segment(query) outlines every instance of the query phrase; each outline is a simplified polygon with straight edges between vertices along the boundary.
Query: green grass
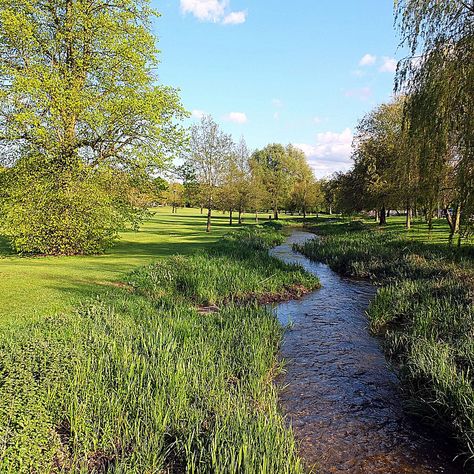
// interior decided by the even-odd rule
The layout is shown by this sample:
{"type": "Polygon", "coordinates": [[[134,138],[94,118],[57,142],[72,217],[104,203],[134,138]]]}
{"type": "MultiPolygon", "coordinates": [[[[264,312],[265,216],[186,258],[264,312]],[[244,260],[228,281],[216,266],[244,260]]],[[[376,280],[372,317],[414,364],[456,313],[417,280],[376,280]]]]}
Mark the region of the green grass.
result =
{"type": "Polygon", "coordinates": [[[268,255],[267,248],[281,241],[282,235],[268,227],[247,229],[231,235],[197,256],[168,257],[157,263],[134,271],[126,279],[134,287],[112,288],[91,301],[84,302],[79,309],[30,321],[25,329],[6,324],[0,332],[0,472],[12,473],[53,472],[180,473],[302,473],[293,436],[278,409],[278,393],[272,381],[282,368],[276,356],[283,331],[272,311],[256,304],[259,294],[268,293],[276,296],[290,286],[315,288],[319,281],[294,266],[286,265],[268,255]],[[211,302],[226,303],[218,312],[200,314],[195,304],[211,302]],[[229,301],[229,296],[239,293],[247,303],[236,306],[229,301]]]}
{"type": "MultiPolygon", "coordinates": [[[[107,290],[113,284],[119,281],[124,274],[135,268],[160,258],[176,254],[189,254],[199,249],[207,248],[228,231],[228,217],[216,212],[211,235],[205,232],[205,217],[195,209],[180,209],[177,214],[172,214],[169,208],[153,209],[154,216],[143,225],[139,232],[132,231],[123,233],[119,242],[104,255],[94,256],[62,257],[21,257],[11,254],[6,241],[0,238],[0,324],[23,324],[32,319],[39,319],[60,311],[70,310],[81,299],[107,290]]],[[[253,216],[247,215],[246,222],[253,223],[253,216]]]]}
{"type": "MultiPolygon", "coordinates": [[[[474,452],[474,283],[473,247],[468,244],[459,249],[449,246],[445,229],[440,231],[435,242],[427,240],[422,228],[416,228],[409,237],[396,221],[382,229],[359,222],[331,222],[319,220],[313,227],[324,237],[301,246],[299,250],[310,258],[328,263],[333,269],[348,276],[369,278],[382,286],[368,310],[372,330],[383,338],[386,353],[396,365],[405,390],[410,397],[409,409],[443,433],[447,433],[458,439],[460,454],[472,460],[474,452]]],[[[440,230],[445,228],[438,222],[440,230]]]]}

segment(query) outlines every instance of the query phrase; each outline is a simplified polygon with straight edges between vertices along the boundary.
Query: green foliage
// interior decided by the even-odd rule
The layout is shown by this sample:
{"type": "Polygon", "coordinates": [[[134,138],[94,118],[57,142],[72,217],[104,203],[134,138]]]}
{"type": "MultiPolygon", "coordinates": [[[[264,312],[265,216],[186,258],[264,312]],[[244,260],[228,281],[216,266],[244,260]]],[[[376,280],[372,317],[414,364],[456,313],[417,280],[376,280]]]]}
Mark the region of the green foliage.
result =
{"type": "Polygon", "coordinates": [[[154,69],[157,65],[155,40],[151,32],[151,19],[156,13],[150,8],[148,0],[126,0],[114,1],[66,0],[52,1],[0,0],[0,132],[1,162],[14,170],[10,176],[12,189],[6,201],[7,230],[18,250],[69,253],[91,253],[108,246],[127,215],[123,208],[137,205],[135,193],[129,193],[130,188],[114,180],[115,190],[104,184],[103,176],[151,174],[163,165],[179,149],[184,133],[175,121],[185,115],[174,89],[156,84],[154,69]],[[31,224],[24,221],[26,214],[34,211],[36,206],[39,213],[31,224]],[[27,186],[37,181],[32,193],[27,186]]]}
{"type": "Polygon", "coordinates": [[[141,216],[143,211],[131,205],[129,200],[124,198],[123,193],[129,185],[126,175],[113,175],[105,170],[94,171],[84,166],[80,172],[57,175],[47,168],[47,164],[38,166],[39,159],[22,159],[14,168],[8,170],[4,190],[6,195],[0,203],[0,230],[11,242],[16,252],[62,255],[101,253],[117,239],[118,232],[124,228],[125,222],[136,222],[141,216]]]}
{"type": "MultiPolygon", "coordinates": [[[[137,285],[134,292],[119,289],[85,304],[75,312],[33,323],[22,329],[3,330],[0,334],[0,425],[1,429],[0,470],[7,473],[54,472],[102,472],[133,473],[156,472],[227,472],[302,473],[293,437],[279,411],[277,391],[271,379],[281,369],[276,363],[276,352],[283,332],[272,312],[252,304],[239,307],[229,304],[216,313],[200,314],[194,306],[209,275],[201,256],[169,260],[133,273],[130,277],[137,285]],[[188,286],[187,298],[175,299],[174,287],[181,281],[188,281],[190,266],[201,281],[194,293],[188,286]],[[149,292],[157,275],[164,284],[149,292]]],[[[226,247],[235,258],[229,269],[220,269],[220,275],[229,274],[228,285],[238,285],[242,272],[247,272],[253,257],[280,239],[275,232],[259,230],[229,235],[207,259],[219,264],[220,251],[226,247]]],[[[277,265],[278,281],[315,282],[296,268],[277,265]]],[[[211,280],[210,284],[220,300],[228,295],[229,287],[211,280]]],[[[261,267],[260,280],[268,275],[261,267]]],[[[267,254],[266,264],[273,264],[267,254]]]]}
{"type": "Polygon", "coordinates": [[[397,365],[403,385],[411,396],[410,408],[427,422],[454,435],[459,442],[461,452],[473,456],[474,418],[474,346],[472,342],[474,327],[474,314],[472,300],[474,289],[474,270],[472,264],[472,251],[469,259],[468,248],[460,253],[447,246],[441,247],[414,242],[391,233],[369,230],[360,226],[347,233],[347,224],[329,224],[326,236],[303,245],[299,250],[312,259],[324,261],[336,270],[346,275],[371,278],[382,285],[368,311],[372,330],[383,337],[386,352],[397,365]]]}

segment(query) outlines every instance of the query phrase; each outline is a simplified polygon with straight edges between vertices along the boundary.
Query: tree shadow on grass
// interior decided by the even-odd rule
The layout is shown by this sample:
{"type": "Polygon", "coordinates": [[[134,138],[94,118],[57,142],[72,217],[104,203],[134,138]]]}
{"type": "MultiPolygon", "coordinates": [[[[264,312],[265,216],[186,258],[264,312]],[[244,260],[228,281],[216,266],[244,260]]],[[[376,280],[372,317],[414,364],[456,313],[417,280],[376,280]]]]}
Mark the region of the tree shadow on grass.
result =
{"type": "Polygon", "coordinates": [[[0,236],[0,257],[3,256],[9,256],[14,254],[7,238],[0,236]]]}

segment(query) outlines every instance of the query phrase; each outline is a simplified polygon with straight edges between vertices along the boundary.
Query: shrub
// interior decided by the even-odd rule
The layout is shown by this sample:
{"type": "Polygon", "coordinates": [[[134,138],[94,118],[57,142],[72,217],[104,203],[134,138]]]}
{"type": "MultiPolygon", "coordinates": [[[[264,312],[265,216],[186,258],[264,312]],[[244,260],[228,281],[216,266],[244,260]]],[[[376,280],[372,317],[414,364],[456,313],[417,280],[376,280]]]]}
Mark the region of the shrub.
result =
{"type": "Polygon", "coordinates": [[[58,255],[91,254],[102,252],[116,240],[119,232],[124,226],[126,221],[138,216],[139,211],[133,207],[123,195],[124,190],[120,186],[126,187],[126,182],[119,183],[120,174],[114,178],[110,171],[95,171],[85,168],[73,172],[53,173],[42,167],[33,167],[30,162],[23,160],[14,167],[6,171],[3,178],[5,196],[0,205],[0,230],[9,240],[16,251],[22,253],[33,253],[58,255]],[[117,189],[111,189],[112,183],[116,185],[117,189]]]}

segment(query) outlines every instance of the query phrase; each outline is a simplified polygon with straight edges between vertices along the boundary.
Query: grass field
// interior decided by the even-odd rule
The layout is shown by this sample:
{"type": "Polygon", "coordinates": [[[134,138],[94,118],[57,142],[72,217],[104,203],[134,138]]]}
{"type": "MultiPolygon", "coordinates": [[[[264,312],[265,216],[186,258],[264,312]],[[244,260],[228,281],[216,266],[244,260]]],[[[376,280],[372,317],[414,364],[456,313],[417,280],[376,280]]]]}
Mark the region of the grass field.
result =
{"type": "MultiPolygon", "coordinates": [[[[212,472],[302,473],[302,467],[291,430],[286,425],[278,406],[278,390],[272,381],[282,369],[277,354],[283,330],[272,311],[257,304],[261,297],[273,299],[317,288],[318,280],[295,266],[287,265],[268,255],[268,249],[284,240],[278,226],[248,226],[207,245],[229,228],[220,226],[212,237],[204,235],[192,222],[202,222],[191,214],[185,216],[155,215],[156,235],[150,227],[141,242],[128,242],[120,253],[119,245],[110,256],[80,259],[36,259],[45,269],[60,262],[54,282],[59,289],[68,268],[67,262],[74,263],[74,275],[70,280],[78,289],[69,302],[83,295],[81,304],[57,314],[46,314],[47,305],[43,305],[44,317],[27,319],[29,306],[24,307],[24,327],[5,323],[0,330],[0,471],[7,473],[55,472],[178,473],[212,472]],[[108,289],[95,298],[97,280],[112,282],[120,277],[122,285],[98,285],[108,289]],[[128,268],[151,259],[156,261],[121,275],[128,268]],[[200,306],[219,305],[219,311],[208,311],[200,306]],[[171,255],[195,250],[207,247],[191,255],[171,255]],[[104,270],[100,266],[109,259],[110,266],[104,270]]],[[[32,259],[6,259],[10,266],[32,259]]],[[[58,298],[63,294],[54,292],[47,297],[58,298]]]]}
{"type": "MultiPolygon", "coordinates": [[[[11,254],[6,241],[0,239],[0,325],[13,322],[17,324],[72,308],[81,298],[87,297],[107,289],[116,282],[127,272],[156,259],[176,254],[189,254],[200,248],[208,247],[230,229],[227,216],[217,213],[213,219],[213,228],[210,234],[205,232],[205,216],[195,209],[180,209],[177,214],[172,214],[170,208],[159,208],[151,210],[154,214],[141,228],[139,232],[124,232],[117,244],[104,255],[71,257],[21,257],[11,254]]],[[[246,222],[253,222],[253,216],[247,215],[246,222]]],[[[239,227],[234,224],[233,228],[239,227]]]]}

